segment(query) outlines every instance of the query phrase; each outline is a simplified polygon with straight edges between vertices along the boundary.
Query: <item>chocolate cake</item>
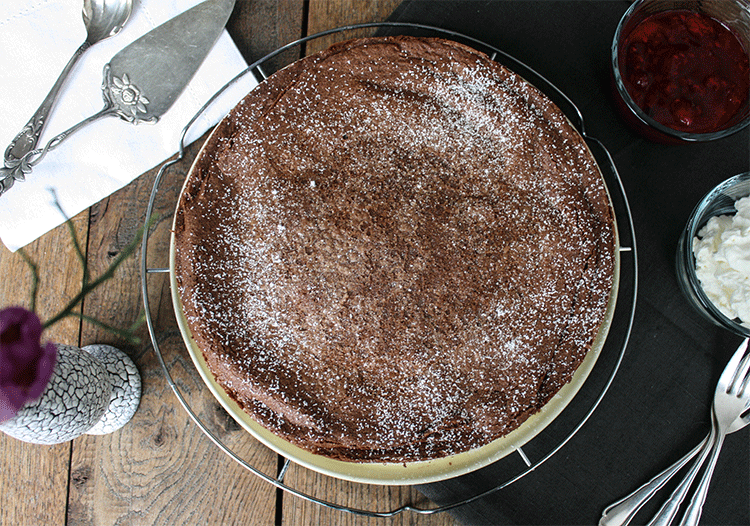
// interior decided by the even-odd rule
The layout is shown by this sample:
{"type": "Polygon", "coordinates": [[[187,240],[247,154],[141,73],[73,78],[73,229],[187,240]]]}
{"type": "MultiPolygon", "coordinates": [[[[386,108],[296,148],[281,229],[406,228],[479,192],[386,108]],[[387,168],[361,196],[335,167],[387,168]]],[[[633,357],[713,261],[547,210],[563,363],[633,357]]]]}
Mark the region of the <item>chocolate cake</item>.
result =
{"type": "Polygon", "coordinates": [[[175,274],[187,324],[217,382],[255,421],[295,445],[325,457],[356,462],[413,462],[465,452],[508,434],[547,403],[574,374],[600,329],[613,284],[615,226],[607,192],[594,158],[561,111],[538,90],[512,72],[469,47],[441,39],[386,37],[347,41],[292,64],[257,86],[216,128],[193,167],[178,204],[174,224],[175,274]]]}

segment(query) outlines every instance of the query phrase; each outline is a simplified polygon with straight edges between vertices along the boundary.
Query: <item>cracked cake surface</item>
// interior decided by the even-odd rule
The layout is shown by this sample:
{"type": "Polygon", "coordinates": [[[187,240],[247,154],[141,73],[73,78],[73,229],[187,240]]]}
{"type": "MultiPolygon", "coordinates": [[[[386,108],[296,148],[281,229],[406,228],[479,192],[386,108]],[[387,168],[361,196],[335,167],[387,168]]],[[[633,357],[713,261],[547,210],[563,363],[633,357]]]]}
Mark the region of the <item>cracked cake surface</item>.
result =
{"type": "Polygon", "coordinates": [[[204,147],[187,181],[175,214],[175,275],[187,325],[219,385],[258,423],[297,446],[334,459],[358,462],[414,462],[468,451],[510,433],[541,408],[572,377],[600,329],[613,283],[615,227],[606,189],[593,156],[559,109],[533,86],[479,52],[452,41],[406,37],[384,37],[346,41],[288,66],[259,85],[221,122],[204,147]]]}

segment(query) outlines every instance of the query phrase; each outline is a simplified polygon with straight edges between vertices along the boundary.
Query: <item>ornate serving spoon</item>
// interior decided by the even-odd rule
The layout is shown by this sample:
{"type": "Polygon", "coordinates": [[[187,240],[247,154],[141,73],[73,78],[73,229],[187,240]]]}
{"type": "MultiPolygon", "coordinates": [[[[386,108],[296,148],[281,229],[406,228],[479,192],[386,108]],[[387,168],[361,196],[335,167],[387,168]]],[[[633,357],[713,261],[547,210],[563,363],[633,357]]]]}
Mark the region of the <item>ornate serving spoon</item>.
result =
{"type": "Polygon", "coordinates": [[[61,73],[50,91],[37,110],[23,129],[13,140],[5,151],[1,179],[10,175],[15,180],[24,180],[25,176],[21,168],[21,159],[29,152],[35,148],[47,122],[47,118],[67,77],[84,52],[97,43],[119,33],[130,16],[132,9],[132,0],[84,0],[82,14],[87,33],[86,39],[73,55],[61,73]]]}
{"type": "Polygon", "coordinates": [[[116,116],[130,123],[156,123],[172,105],[185,88],[221,34],[234,6],[235,0],[207,0],[160,25],[121,50],[104,67],[102,91],[105,105],[102,110],[54,137],[42,148],[31,150],[21,157],[15,169],[0,168],[0,195],[4,194],[18,180],[22,181],[50,150],[54,149],[68,137],[83,127],[103,117],[116,116]]]}

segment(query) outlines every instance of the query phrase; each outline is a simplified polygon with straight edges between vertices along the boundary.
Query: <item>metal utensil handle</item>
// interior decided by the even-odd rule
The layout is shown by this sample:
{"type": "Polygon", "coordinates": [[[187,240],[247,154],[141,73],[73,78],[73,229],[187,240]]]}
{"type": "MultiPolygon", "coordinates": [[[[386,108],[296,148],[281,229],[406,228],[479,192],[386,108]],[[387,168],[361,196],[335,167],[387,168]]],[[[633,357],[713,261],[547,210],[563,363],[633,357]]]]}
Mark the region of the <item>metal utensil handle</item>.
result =
{"type": "Polygon", "coordinates": [[[24,127],[5,150],[4,157],[4,165],[8,168],[15,168],[28,153],[35,149],[46,123],[50,112],[68,75],[83,53],[92,45],[85,41],[76,51],[58,77],[55,83],[37,110],[24,127]]]}
{"type": "Polygon", "coordinates": [[[682,503],[698,473],[711,452],[717,436],[717,429],[714,421],[709,438],[709,445],[703,448],[700,455],[695,463],[678,486],[650,522],[646,526],[669,526],[676,516],[682,503]]]}
{"type": "Polygon", "coordinates": [[[23,156],[13,168],[0,168],[0,196],[4,194],[7,190],[11,188],[16,180],[25,181],[25,176],[31,172],[33,167],[37,165],[46,155],[50,151],[58,146],[71,135],[85,126],[105,116],[119,116],[118,108],[111,104],[107,104],[102,110],[54,137],[43,148],[30,151],[23,156]]]}
{"type": "Polygon", "coordinates": [[[692,459],[705,447],[709,444],[709,434],[703,441],[683,457],[629,495],[611,505],[605,509],[599,522],[599,526],[625,526],[629,524],[643,505],[692,459]]]}
{"type": "Polygon", "coordinates": [[[680,523],[681,526],[697,526],[701,517],[703,505],[705,501],[710,483],[725,436],[724,434],[719,434],[716,438],[714,442],[710,459],[707,467],[703,474],[698,487],[691,500],[685,515],[680,523]]]}

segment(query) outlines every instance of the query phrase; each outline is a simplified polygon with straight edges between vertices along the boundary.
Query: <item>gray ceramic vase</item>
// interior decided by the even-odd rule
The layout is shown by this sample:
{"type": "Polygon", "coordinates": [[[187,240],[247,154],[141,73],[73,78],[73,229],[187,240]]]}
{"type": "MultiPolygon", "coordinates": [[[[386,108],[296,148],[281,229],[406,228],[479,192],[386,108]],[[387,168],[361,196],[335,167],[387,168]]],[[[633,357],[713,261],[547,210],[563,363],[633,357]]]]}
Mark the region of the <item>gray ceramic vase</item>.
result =
{"type": "Polygon", "coordinates": [[[57,359],[49,384],[39,399],[23,406],[14,417],[0,424],[0,431],[22,441],[37,444],[54,444],[66,442],[85,434],[98,435],[107,434],[119,429],[131,419],[139,404],[141,393],[141,378],[135,365],[125,353],[109,345],[96,344],[81,348],[57,344],[57,359]]]}

